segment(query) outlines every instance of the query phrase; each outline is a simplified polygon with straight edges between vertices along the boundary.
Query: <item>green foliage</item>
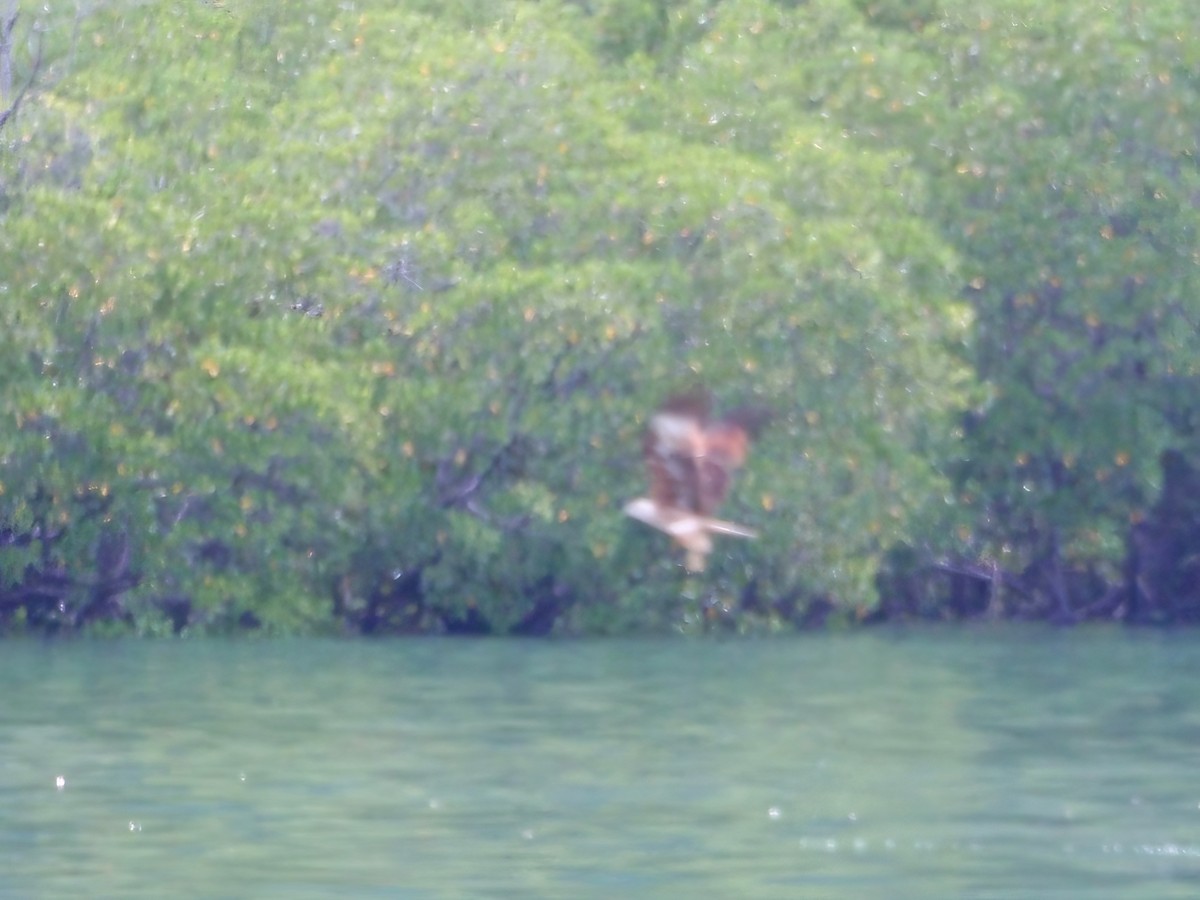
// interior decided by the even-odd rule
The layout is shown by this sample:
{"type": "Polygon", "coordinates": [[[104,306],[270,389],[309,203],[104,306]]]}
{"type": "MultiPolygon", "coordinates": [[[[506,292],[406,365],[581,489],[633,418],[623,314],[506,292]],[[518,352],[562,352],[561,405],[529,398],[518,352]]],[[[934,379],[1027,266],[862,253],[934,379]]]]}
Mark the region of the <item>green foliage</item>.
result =
{"type": "Polygon", "coordinates": [[[961,480],[974,505],[987,509],[990,522],[981,533],[997,543],[1015,542],[1029,560],[1062,550],[1070,559],[1120,563],[1125,529],[1152,499],[1161,451],[1174,445],[1197,449],[1188,423],[1194,420],[1195,398],[1180,396],[1176,385],[1195,380],[1195,323],[1200,310],[1194,249],[1198,223],[1194,200],[1200,185],[1193,118],[1200,100],[1193,75],[1197,49],[1181,39],[1179,12],[1169,5],[1092,17],[1076,7],[1030,10],[1027,20],[980,17],[988,39],[986,55],[956,54],[947,73],[961,118],[957,140],[946,144],[960,184],[946,186],[966,202],[946,231],[959,246],[978,323],[974,363],[993,388],[988,400],[969,418],[961,480]]]}
{"type": "Polygon", "coordinates": [[[870,614],[879,562],[897,545],[978,556],[1019,545],[1028,559],[1052,546],[1112,562],[1125,519],[1147,500],[1161,449],[1195,442],[1195,89],[1196,50],[1177,11],[1130,8],[1132,23],[1068,6],[1001,15],[960,4],[615,1],[590,4],[312,4],[304,11],[184,2],[169,16],[134,16],[121,4],[23,22],[44,35],[48,63],[19,112],[0,132],[0,361],[8,374],[0,416],[0,627],[55,630],[116,622],[140,632],[229,629],[518,632],[779,627],[817,604],[847,618],[870,614]],[[754,402],[777,415],[723,512],[763,532],[759,542],[722,541],[704,579],[685,578],[665,539],[622,517],[620,506],[643,488],[638,442],[648,412],[673,388],[708,383],[723,403],[754,402]]]}
{"type": "MultiPolygon", "coordinates": [[[[1200,98],[1193,74],[1200,46],[1189,37],[1180,5],[1121,5],[1098,13],[1082,4],[1007,4],[1003,8],[953,3],[913,19],[911,5],[868,4],[870,20],[899,26],[899,34],[877,37],[866,52],[881,68],[874,87],[843,106],[837,120],[854,135],[908,152],[934,192],[930,209],[960,256],[965,296],[976,318],[970,358],[987,391],[966,415],[957,473],[959,509],[951,511],[939,550],[959,557],[999,559],[1011,571],[1090,569],[1118,582],[1130,520],[1140,520],[1158,485],[1160,453],[1174,447],[1195,455],[1195,385],[1197,182],[1195,111],[1200,98]],[[914,52],[925,58],[924,72],[911,62],[914,52]]],[[[1047,589],[1064,609],[1087,604],[1060,588],[1047,589]]]]}

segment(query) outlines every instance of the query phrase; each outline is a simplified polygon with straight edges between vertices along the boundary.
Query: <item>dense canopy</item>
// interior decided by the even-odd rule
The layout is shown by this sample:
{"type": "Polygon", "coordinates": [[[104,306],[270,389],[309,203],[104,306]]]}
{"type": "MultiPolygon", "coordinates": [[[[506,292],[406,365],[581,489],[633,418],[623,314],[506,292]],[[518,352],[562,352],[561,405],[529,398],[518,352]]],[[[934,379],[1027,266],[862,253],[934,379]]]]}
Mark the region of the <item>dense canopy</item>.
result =
{"type": "Polygon", "coordinates": [[[103,3],[49,10],[7,0],[0,17],[0,630],[287,631],[570,633],[713,627],[751,628],[903,616],[1105,616],[1176,622],[1200,615],[1193,463],[1198,454],[1200,39],[1187,3],[939,3],[757,0],[450,3],[103,3]],[[666,542],[621,516],[622,504],[641,490],[640,435],[648,415],[668,392],[697,385],[775,416],[726,506],[761,539],[723,542],[702,577],[686,573],[666,542]]]}

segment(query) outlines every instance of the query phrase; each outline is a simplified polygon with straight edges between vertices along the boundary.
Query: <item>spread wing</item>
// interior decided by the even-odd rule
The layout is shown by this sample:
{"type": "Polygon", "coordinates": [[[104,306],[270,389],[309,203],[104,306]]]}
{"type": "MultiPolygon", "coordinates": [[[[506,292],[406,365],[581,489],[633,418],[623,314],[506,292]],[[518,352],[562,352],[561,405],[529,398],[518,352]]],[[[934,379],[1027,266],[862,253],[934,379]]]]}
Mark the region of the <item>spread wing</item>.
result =
{"type": "Polygon", "coordinates": [[[752,438],[756,437],[768,418],[766,411],[748,408],[735,410],[715,422],[709,422],[709,396],[699,391],[672,397],[652,416],[645,436],[644,451],[650,482],[650,497],[664,507],[711,516],[728,494],[734,472],[744,464],[752,438]]]}
{"type": "Polygon", "coordinates": [[[748,441],[744,432],[717,422],[705,430],[705,450],[697,465],[697,503],[694,510],[705,516],[711,516],[728,495],[734,472],[744,463],[748,441]]]}
{"type": "Polygon", "coordinates": [[[649,495],[626,503],[625,513],[671,535],[687,552],[686,567],[692,571],[702,571],[712,547],[712,533],[753,539],[755,532],[743,526],[713,518],[713,514],[728,493],[734,472],[745,462],[749,444],[769,417],[763,410],[738,409],[714,422],[709,420],[709,399],[707,393],[699,391],[672,397],[651,417],[644,437],[643,450],[650,482],[649,495]]]}
{"type": "Polygon", "coordinates": [[[651,418],[645,434],[643,449],[650,482],[650,496],[660,507],[697,513],[704,492],[702,463],[706,452],[707,397],[698,393],[670,398],[651,418]]]}

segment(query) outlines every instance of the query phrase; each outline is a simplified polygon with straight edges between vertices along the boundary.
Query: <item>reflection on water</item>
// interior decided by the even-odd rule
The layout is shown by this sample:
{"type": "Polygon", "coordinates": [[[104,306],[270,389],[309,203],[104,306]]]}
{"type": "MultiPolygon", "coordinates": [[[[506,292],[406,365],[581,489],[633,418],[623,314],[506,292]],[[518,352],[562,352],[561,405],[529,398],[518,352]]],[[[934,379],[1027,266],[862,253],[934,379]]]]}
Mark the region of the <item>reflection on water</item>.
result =
{"type": "Polygon", "coordinates": [[[6,643],[0,660],[0,896],[505,897],[601,896],[610,894],[769,897],[1194,897],[1200,889],[1199,654],[1192,634],[997,629],[812,636],[773,641],[398,642],[6,643]]]}

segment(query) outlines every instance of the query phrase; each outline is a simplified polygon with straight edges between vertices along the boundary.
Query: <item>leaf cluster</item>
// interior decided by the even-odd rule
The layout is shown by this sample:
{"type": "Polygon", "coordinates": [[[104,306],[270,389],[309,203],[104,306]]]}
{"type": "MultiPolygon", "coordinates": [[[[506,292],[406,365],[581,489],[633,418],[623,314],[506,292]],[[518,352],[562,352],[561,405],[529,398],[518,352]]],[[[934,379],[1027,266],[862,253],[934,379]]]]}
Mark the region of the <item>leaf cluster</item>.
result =
{"type": "Polygon", "coordinates": [[[1141,9],[1094,18],[1075,3],[1004,17],[964,4],[676,2],[386,4],[369,2],[288,8],[178,3],[172,16],[136,15],[121,3],[32,21],[54,53],[0,139],[0,357],[8,382],[0,406],[0,627],[51,630],[115,624],[138,631],[580,632],[770,626],[824,616],[865,617],[877,611],[876,580],[898,547],[921,547],[921,559],[1060,556],[1114,563],[1122,523],[1151,496],[1158,452],[1194,441],[1195,205],[1195,47],[1176,13],[1141,9]],[[672,388],[709,384],[723,403],[754,402],[776,416],[723,513],[763,532],[760,542],[724,542],[704,582],[687,581],[665,542],[619,514],[642,484],[638,439],[647,414],[672,388]]]}

